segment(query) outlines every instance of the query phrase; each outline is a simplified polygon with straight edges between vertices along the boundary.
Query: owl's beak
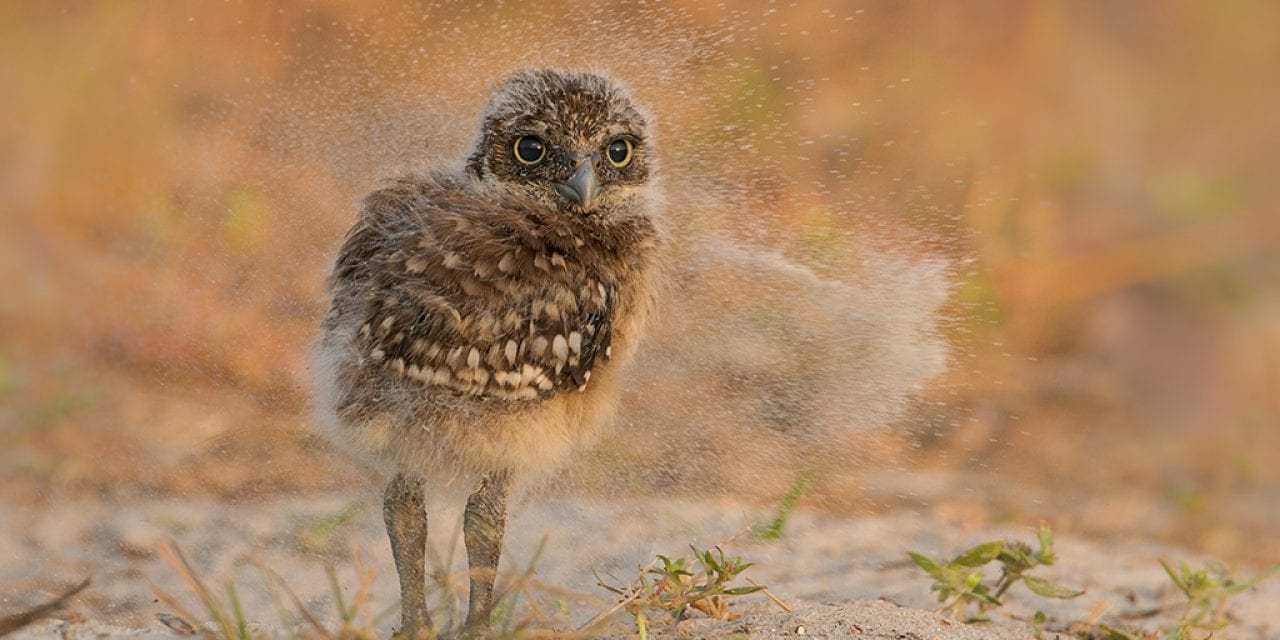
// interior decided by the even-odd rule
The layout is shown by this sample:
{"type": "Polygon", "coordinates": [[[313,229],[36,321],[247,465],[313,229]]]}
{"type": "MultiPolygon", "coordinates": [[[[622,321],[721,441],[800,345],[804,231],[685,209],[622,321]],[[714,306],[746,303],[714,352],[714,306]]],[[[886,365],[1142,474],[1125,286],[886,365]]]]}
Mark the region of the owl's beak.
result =
{"type": "Polygon", "coordinates": [[[590,208],[593,201],[598,193],[596,177],[591,160],[587,159],[583,161],[576,171],[567,181],[554,183],[555,188],[562,196],[579,205],[585,210],[590,208]]]}

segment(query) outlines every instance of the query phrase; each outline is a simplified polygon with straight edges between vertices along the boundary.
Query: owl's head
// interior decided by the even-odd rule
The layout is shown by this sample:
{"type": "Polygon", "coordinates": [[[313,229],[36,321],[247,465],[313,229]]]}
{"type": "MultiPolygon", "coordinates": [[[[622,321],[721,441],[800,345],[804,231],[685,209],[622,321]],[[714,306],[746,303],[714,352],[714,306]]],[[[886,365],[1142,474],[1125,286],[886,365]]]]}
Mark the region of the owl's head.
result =
{"type": "Polygon", "coordinates": [[[512,76],[496,87],[483,118],[480,136],[466,166],[471,176],[498,193],[530,199],[554,209],[580,215],[622,212],[643,197],[655,166],[648,129],[648,118],[618,82],[590,73],[527,69],[512,76]]]}

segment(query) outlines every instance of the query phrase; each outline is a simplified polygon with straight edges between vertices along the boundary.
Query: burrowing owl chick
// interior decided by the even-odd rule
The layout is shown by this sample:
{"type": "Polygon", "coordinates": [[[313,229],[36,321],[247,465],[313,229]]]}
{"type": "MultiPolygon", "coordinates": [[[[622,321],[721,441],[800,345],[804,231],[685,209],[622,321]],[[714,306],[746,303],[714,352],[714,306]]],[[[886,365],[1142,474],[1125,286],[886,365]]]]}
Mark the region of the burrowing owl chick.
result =
{"type": "Polygon", "coordinates": [[[342,246],[329,285],[333,298],[320,345],[322,405],[335,438],[379,465],[391,479],[385,491],[384,516],[402,589],[402,634],[431,627],[424,600],[424,560],[427,525],[423,494],[462,481],[471,489],[462,525],[472,575],[467,628],[481,629],[487,621],[513,478],[554,464],[583,442],[611,410],[618,390],[619,367],[634,348],[652,297],[658,200],[648,118],[617,82],[594,74],[542,70],[520,72],[497,87],[484,114],[478,140],[462,168],[402,177],[365,197],[359,218],[342,246]]]}

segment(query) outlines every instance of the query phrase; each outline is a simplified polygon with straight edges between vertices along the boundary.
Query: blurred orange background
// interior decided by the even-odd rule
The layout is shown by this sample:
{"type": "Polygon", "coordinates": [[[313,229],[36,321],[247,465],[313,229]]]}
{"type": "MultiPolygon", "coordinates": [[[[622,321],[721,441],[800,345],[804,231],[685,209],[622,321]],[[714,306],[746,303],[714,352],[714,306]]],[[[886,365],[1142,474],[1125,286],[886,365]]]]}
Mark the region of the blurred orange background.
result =
{"type": "MultiPolygon", "coordinates": [[[[881,471],[916,478],[915,495],[931,509],[973,521],[1050,519],[1060,527],[1102,535],[1142,535],[1180,542],[1228,559],[1280,561],[1280,72],[1280,4],[1249,2],[819,3],[673,2],[544,3],[537,9],[498,3],[4,3],[0,8],[0,311],[0,500],[36,504],[74,496],[118,500],[176,493],[230,498],[341,489],[351,483],[309,435],[304,353],[324,308],[323,278],[362,193],[406,163],[459,155],[489,86],[505,73],[529,65],[601,67],[623,77],[660,117],[670,179],[706,175],[710,192],[738,198],[760,230],[781,237],[876,226],[925,255],[959,264],[945,329],[954,347],[949,370],[900,429],[866,437],[881,471]]],[[[893,501],[832,480],[813,501],[831,508],[894,508],[893,501]]],[[[786,475],[763,490],[766,501],[787,488],[786,475]]]]}

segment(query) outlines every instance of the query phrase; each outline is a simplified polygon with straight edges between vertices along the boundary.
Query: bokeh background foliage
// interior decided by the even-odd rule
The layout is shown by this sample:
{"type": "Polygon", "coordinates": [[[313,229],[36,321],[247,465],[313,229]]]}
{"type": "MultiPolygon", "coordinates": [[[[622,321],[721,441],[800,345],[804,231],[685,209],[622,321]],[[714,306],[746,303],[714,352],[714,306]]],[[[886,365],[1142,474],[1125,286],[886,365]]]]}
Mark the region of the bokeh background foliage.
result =
{"type": "MultiPolygon", "coordinates": [[[[635,1],[598,6],[552,1],[540,9],[502,4],[12,2],[0,5],[0,469],[2,499],[36,504],[69,496],[209,495],[230,498],[343,489],[358,480],[309,436],[304,353],[323,308],[323,276],[360,195],[397,167],[458,155],[491,82],[528,64],[599,66],[627,79],[661,117],[669,181],[693,180],[725,227],[839,273],[846,233],[871,234],[922,260],[945,259],[956,265],[944,330],[953,347],[950,367],[897,429],[851,431],[825,452],[858,468],[820,480],[812,503],[835,509],[928,508],[970,523],[1050,518],[1060,530],[1163,536],[1227,558],[1275,561],[1280,558],[1280,114],[1280,4],[1260,2],[1008,2],[654,3],[635,1]]],[[[708,469],[697,452],[744,445],[730,425],[709,425],[705,434],[673,434],[656,426],[629,435],[630,454],[671,461],[664,481],[645,471],[624,479],[636,491],[708,491],[749,485],[755,498],[774,499],[807,463],[723,455],[708,469]]]]}

